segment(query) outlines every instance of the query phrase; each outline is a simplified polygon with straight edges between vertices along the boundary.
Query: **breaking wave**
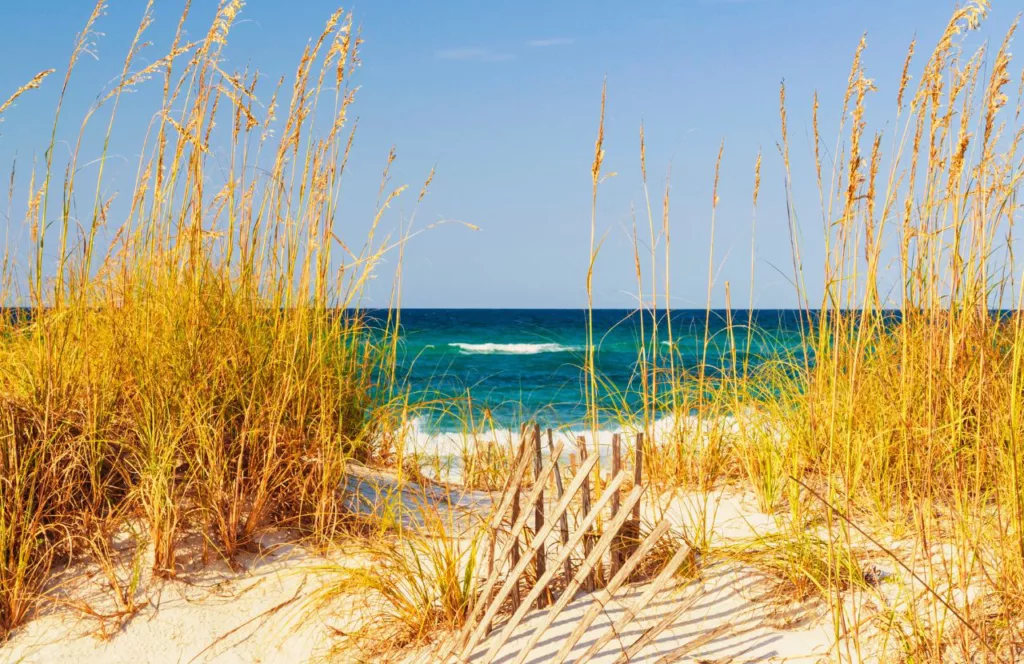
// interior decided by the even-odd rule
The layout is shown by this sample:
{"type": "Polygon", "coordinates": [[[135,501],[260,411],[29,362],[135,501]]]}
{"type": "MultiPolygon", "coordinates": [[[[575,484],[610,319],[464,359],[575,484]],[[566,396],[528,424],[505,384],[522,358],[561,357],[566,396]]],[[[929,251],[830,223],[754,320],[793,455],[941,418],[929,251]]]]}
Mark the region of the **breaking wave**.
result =
{"type": "Polygon", "coordinates": [[[579,347],[567,346],[555,343],[486,343],[476,344],[456,342],[448,345],[457,348],[464,354],[494,354],[527,355],[546,353],[571,352],[579,350],[579,347]]]}

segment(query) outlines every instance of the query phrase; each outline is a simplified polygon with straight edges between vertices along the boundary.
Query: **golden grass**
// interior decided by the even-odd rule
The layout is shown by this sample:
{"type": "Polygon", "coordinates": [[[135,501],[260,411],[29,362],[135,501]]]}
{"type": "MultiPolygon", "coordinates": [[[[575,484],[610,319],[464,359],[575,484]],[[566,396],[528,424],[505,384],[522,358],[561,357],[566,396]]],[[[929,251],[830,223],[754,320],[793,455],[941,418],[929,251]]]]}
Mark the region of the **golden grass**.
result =
{"type": "Polygon", "coordinates": [[[484,530],[478,526],[463,527],[453,514],[443,515],[436,505],[425,500],[417,502],[416,514],[421,524],[399,526],[394,532],[382,534],[363,543],[357,550],[372,560],[372,565],[361,567],[330,565],[318,569],[329,574],[328,581],[316,591],[315,604],[327,605],[341,597],[357,593],[367,595],[374,619],[358,634],[349,635],[358,648],[378,652],[399,650],[428,643],[440,633],[451,633],[464,625],[476,596],[480,576],[479,565],[484,530]]]}
{"type": "MultiPolygon", "coordinates": [[[[785,503],[783,538],[758,551],[768,566],[806,580],[830,602],[837,642],[849,636],[843,601],[856,586],[842,570],[856,569],[857,526],[883,537],[910,538],[915,555],[928,561],[939,543],[953,548],[958,571],[925,562],[925,585],[945,603],[945,620],[915,620],[913,638],[901,637],[907,660],[970,659],[1013,660],[1024,634],[1024,499],[1021,402],[1024,284],[1017,272],[1014,247],[1024,163],[1021,155],[1020,90],[1015,108],[1009,105],[1007,87],[1021,75],[1010,75],[1009,45],[1017,25],[1011,26],[1003,43],[964,54],[963,35],[978,26],[987,12],[987,2],[972,2],[957,10],[911,88],[912,44],[903,66],[892,135],[870,134],[863,115],[875,86],[860,63],[865,40],[856,51],[847,86],[831,173],[821,158],[817,96],[813,101],[814,149],[825,241],[823,299],[810,304],[790,187],[785,88],[781,88],[781,160],[786,173],[787,207],[793,250],[793,275],[805,325],[804,354],[753,367],[737,360],[731,320],[725,329],[734,359],[720,376],[679,372],[647,334],[649,361],[640,364],[655,404],[644,408],[696,421],[653,446],[647,469],[659,483],[690,486],[706,494],[725,481],[746,480],[766,513],[785,503]],[[981,593],[984,610],[962,598],[981,593]],[[897,284],[889,295],[881,284],[897,284]]],[[[837,656],[853,660],[861,648],[856,643],[837,656]]],[[[761,156],[755,165],[754,206],[760,184],[761,156]]],[[[642,303],[645,311],[664,306],[655,298],[642,303]]]]}
{"type": "MultiPolygon", "coordinates": [[[[58,163],[53,146],[63,128],[60,97],[43,172],[32,172],[25,223],[31,229],[32,253],[23,265],[4,262],[5,299],[18,297],[10,288],[14,267],[27,271],[27,309],[0,322],[0,636],[28,619],[54,566],[84,555],[96,559],[116,586],[123,611],[133,611],[131,586],[139,581],[137,569],[124,578],[112,560],[110,541],[117,533],[131,532],[138,548],[151,547],[154,573],[175,576],[177,548],[185,532],[202,532],[206,557],[229,560],[268,528],[295,527],[318,544],[345,534],[347,513],[341,488],[347,459],[372,460],[387,450],[392,397],[394,320],[375,323],[356,311],[364,284],[389,244],[373,239],[378,222],[401,188],[384,192],[367,244],[354,251],[338,237],[339,184],[352,139],[347,120],[359,39],[350,15],[336,12],[303,54],[291,86],[279,86],[262,105],[257,72],[226,72],[220,55],[243,3],[224,1],[205,36],[185,42],[186,8],[169,52],[138,67],[151,19],[147,9],[115,85],[87,111],[68,163],[58,163]],[[115,127],[120,95],[152,78],[164,91],[143,146],[133,189],[115,224],[112,199],[102,197],[106,146],[115,127]],[[94,196],[79,183],[82,135],[100,120],[106,125],[94,196]],[[105,226],[114,240],[103,248],[96,238],[105,226]],[[316,117],[326,116],[326,129],[313,130],[316,117]]],[[[69,61],[63,90],[96,27],[104,3],[98,1],[69,61]]],[[[46,71],[19,90],[0,109],[41,83],[46,71]]]]}

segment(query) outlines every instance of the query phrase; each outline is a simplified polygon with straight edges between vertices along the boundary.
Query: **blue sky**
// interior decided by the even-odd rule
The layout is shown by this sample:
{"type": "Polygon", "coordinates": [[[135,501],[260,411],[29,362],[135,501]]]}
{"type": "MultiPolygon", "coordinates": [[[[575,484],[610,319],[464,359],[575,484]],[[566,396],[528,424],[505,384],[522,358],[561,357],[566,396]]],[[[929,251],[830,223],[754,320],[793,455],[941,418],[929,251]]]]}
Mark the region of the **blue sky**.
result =
{"type": "MultiPolygon", "coordinates": [[[[873,128],[887,129],[906,46],[916,34],[922,62],[955,6],[944,0],[691,0],[675,2],[364,2],[351,5],[365,40],[356,106],[359,128],[344,187],[338,233],[352,240],[365,231],[388,150],[394,145],[399,156],[392,177],[416,192],[432,166],[438,169],[429,197],[415,212],[419,226],[449,218],[477,224],[478,232],[450,223],[417,237],[407,246],[403,302],[407,306],[496,307],[575,307],[584,305],[590,217],[590,172],[602,81],[608,79],[605,171],[619,173],[602,185],[597,228],[608,237],[597,265],[595,305],[633,307],[637,297],[629,232],[632,207],[646,224],[638,158],[638,125],[645,122],[651,195],[658,202],[670,164],[672,179],[672,306],[702,308],[706,297],[713,169],[720,141],[726,141],[719,192],[713,305],[724,305],[724,282],[731,282],[733,303],[744,307],[748,301],[751,190],[756,153],[764,150],[762,198],[758,216],[754,303],[762,308],[795,306],[779,156],[778,85],[785,77],[789,94],[795,194],[810,285],[822,274],[820,216],[810,157],[810,99],[819,90],[823,134],[832,145],[851,57],[862,32],[869,33],[865,64],[880,89],[869,102],[873,128]]],[[[92,3],[83,0],[7,3],[0,11],[0,95],[2,99],[42,68],[62,68],[92,3]]],[[[330,2],[250,0],[231,35],[228,70],[251,62],[271,78],[292,73],[303,48],[336,6],[330,2]]],[[[145,4],[139,0],[114,0],[97,28],[105,34],[72,81],[61,135],[73,136],[85,108],[116,73],[145,4]]],[[[0,171],[6,172],[16,155],[22,183],[33,158],[42,159],[62,72],[43,89],[23,98],[0,125],[0,171]]],[[[129,189],[137,159],[131,148],[155,110],[143,93],[121,111],[110,186],[129,189]]],[[[156,2],[153,57],[165,52],[183,3],[177,0],[156,2]]],[[[1016,10],[998,0],[981,38],[1001,39],[1016,10]]],[[[212,0],[195,0],[189,33],[201,35],[216,6],[212,0]]],[[[369,303],[385,304],[394,256],[368,292],[369,303]]],[[[18,218],[4,222],[14,255],[24,250],[27,232],[18,218]]],[[[387,222],[390,228],[413,212],[415,195],[399,202],[387,222]]]]}

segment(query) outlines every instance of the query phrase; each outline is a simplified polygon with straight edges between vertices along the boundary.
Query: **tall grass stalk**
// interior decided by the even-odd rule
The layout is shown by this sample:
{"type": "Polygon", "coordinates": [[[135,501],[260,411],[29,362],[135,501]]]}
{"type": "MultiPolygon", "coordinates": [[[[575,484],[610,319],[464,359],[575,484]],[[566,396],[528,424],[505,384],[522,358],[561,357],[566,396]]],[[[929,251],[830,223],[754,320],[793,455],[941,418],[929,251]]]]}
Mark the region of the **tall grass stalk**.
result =
{"type": "MultiPolygon", "coordinates": [[[[840,660],[863,658],[862,629],[869,621],[856,597],[875,592],[869,584],[849,582],[861,556],[897,555],[868,544],[852,525],[910,545],[922,579],[948,603],[926,601],[899,642],[914,644],[908,659],[969,658],[981,652],[994,660],[1011,661],[1024,630],[1024,498],[1020,383],[1022,370],[1024,283],[1014,257],[1024,160],[1021,154],[1024,75],[1011,69],[1010,49],[1016,22],[1001,42],[970,51],[968,36],[986,17],[989,3],[978,0],[956,10],[932,53],[917,64],[918,43],[910,43],[895,94],[896,121],[872,133],[865,118],[877,91],[862,62],[868,40],[857,46],[844,94],[831,169],[823,161],[817,93],[812,100],[813,156],[825,241],[812,252],[803,246],[794,196],[785,87],[780,88],[781,137],[778,150],[784,177],[786,225],[792,248],[792,278],[801,314],[801,348],[793,355],[751,359],[752,340],[767,331],[736,325],[731,308],[726,314],[722,365],[711,366],[711,302],[715,284],[714,243],[709,248],[707,317],[703,332],[703,358],[689,369],[674,349],[669,362],[656,362],[658,329],[641,328],[636,381],[643,408],[630,414],[625,397],[601,401],[594,391],[606,382],[591,374],[587,403],[611,404],[615,422],[672,415],[675,429],[652,443],[647,458],[652,480],[670,488],[691,487],[706,493],[726,480],[747,479],[763,511],[774,514],[780,501],[789,507],[780,517],[793,549],[824,558],[808,582],[828,601],[840,660]],[[809,255],[822,255],[822,283],[808,288],[806,262],[809,255]],[[1010,86],[1018,81],[1016,105],[1010,103],[1010,86]],[[735,338],[746,333],[745,349],[735,338]]],[[[663,305],[642,274],[638,245],[635,251],[640,308],[669,309],[667,279],[663,305]]],[[[647,185],[646,139],[641,132],[641,181],[647,185]]],[[[762,159],[756,161],[753,206],[756,215],[762,159]]],[[[720,157],[714,172],[712,226],[717,205],[720,157]]],[[[649,244],[668,239],[668,197],[663,230],[649,244]]],[[[756,284],[752,243],[750,312],[756,284]]]]}
{"type": "MultiPolygon", "coordinates": [[[[392,242],[376,239],[381,220],[404,187],[389,189],[386,171],[377,212],[363,247],[342,241],[340,183],[352,144],[351,111],[360,40],[351,15],[337,10],[302,54],[291,82],[272,85],[266,98],[258,71],[229,71],[224,49],[242,8],[241,0],[224,0],[201,38],[187,40],[188,5],[165,56],[145,54],[152,18],[147,7],[118,77],[85,113],[66,164],[53,147],[66,133],[64,100],[78,59],[100,32],[105,4],[96,3],[68,63],[42,171],[31,173],[24,218],[33,244],[27,264],[4,264],[5,301],[16,303],[15,268],[29,284],[27,309],[0,322],[0,636],[24,622],[31,614],[53,566],[83,555],[111,558],[110,538],[144,523],[136,543],[151,546],[153,573],[174,577],[185,532],[201,531],[206,555],[230,560],[269,528],[291,527],[322,545],[345,533],[347,514],[341,481],[349,459],[372,460],[387,452],[397,319],[379,325],[359,310],[365,285],[392,242]],[[121,125],[117,115],[121,95],[145,84],[162,89],[126,201],[108,198],[104,166],[112,139],[121,125]],[[85,153],[96,122],[104,123],[99,159],[85,153]],[[88,191],[83,173],[95,173],[95,190],[88,191]]],[[[45,71],[14,93],[1,109],[45,82],[45,71]]],[[[119,595],[123,610],[132,610],[130,592],[119,595]]]]}

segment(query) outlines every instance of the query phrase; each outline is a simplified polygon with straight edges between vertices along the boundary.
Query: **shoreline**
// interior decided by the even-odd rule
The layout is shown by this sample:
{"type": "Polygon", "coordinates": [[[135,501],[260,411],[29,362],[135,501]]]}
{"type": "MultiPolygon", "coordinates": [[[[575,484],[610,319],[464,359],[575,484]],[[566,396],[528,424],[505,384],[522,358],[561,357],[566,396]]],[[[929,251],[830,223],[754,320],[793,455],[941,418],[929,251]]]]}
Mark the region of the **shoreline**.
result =
{"type": "MultiPolygon", "coordinates": [[[[418,455],[426,461],[443,461],[441,468],[451,475],[445,480],[458,484],[461,480],[462,463],[467,456],[486,451],[493,445],[497,454],[513,455],[523,439],[521,432],[510,428],[491,428],[475,431],[435,431],[422,429],[419,418],[413,418],[394,435],[402,442],[402,454],[418,455]]],[[[635,449],[636,434],[645,433],[645,446],[659,446],[679,435],[690,437],[696,435],[706,437],[712,428],[718,428],[723,435],[735,436],[740,433],[741,421],[750,422],[753,416],[722,415],[711,418],[701,418],[695,415],[688,416],[681,421],[671,414],[658,419],[644,432],[639,424],[614,427],[603,427],[597,431],[596,448],[600,456],[600,466],[606,470],[610,465],[613,436],[621,436],[621,443],[623,451],[635,449]],[[698,427],[704,429],[698,435],[698,427]]],[[[551,428],[551,441],[563,443],[559,463],[580,462],[578,440],[583,437],[591,454],[595,447],[595,437],[592,430],[569,426],[551,428]]],[[[541,426],[542,446],[546,451],[549,445],[548,428],[541,426]]]]}

